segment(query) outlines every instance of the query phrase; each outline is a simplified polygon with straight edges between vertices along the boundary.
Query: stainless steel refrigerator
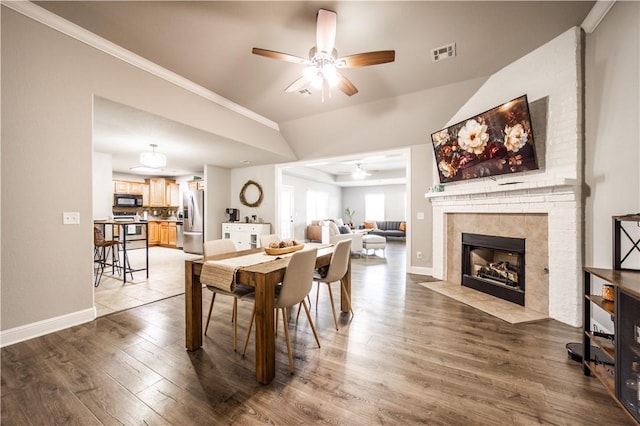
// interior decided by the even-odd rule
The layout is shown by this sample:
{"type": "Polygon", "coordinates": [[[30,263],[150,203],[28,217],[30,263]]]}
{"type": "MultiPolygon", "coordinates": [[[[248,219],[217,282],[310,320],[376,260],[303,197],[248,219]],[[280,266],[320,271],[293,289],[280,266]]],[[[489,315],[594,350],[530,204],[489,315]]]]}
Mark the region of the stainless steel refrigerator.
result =
{"type": "Polygon", "coordinates": [[[195,191],[188,191],[183,194],[183,212],[184,216],[183,223],[183,232],[184,236],[183,243],[183,251],[186,253],[203,254],[204,232],[204,190],[199,190],[195,191]]]}

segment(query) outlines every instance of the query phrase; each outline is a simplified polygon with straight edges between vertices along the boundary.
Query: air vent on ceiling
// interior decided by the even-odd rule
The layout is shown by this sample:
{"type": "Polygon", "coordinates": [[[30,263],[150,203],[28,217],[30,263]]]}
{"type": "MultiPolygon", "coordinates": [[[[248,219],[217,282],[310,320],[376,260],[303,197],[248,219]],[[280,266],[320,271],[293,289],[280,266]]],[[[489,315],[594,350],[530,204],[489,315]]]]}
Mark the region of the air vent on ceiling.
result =
{"type": "Polygon", "coordinates": [[[455,43],[452,43],[438,48],[432,49],[432,60],[435,62],[443,60],[451,57],[456,56],[456,50],[455,43]]]}
{"type": "Polygon", "coordinates": [[[311,96],[311,91],[305,88],[298,91],[301,96],[311,96]]]}

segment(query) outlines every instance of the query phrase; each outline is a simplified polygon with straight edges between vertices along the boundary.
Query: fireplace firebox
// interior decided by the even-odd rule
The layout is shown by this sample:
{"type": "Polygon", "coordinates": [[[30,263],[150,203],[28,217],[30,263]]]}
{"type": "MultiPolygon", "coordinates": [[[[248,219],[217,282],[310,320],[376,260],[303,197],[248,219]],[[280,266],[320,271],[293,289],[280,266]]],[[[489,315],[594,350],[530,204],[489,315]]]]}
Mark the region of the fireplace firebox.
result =
{"type": "Polygon", "coordinates": [[[525,239],[486,235],[462,233],[462,285],[523,306],[525,305],[525,239]]]}

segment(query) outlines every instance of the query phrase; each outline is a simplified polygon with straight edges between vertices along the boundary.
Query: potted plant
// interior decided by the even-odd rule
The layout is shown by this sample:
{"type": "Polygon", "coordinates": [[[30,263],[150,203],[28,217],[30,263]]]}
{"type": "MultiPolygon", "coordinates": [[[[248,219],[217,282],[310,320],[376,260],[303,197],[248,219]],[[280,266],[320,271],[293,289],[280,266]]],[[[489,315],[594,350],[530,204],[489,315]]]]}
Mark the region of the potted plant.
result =
{"type": "Polygon", "coordinates": [[[353,222],[353,218],[356,212],[355,210],[351,210],[350,208],[345,208],[345,212],[349,218],[349,220],[348,225],[352,228],[354,227],[353,222]]]}

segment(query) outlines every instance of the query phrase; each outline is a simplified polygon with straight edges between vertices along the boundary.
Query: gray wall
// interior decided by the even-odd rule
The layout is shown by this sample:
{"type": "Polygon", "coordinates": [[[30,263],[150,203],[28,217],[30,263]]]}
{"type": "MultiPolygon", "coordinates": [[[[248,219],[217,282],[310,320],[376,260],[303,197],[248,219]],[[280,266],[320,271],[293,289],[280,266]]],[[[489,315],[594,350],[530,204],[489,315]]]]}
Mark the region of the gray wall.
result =
{"type": "Polygon", "coordinates": [[[229,207],[231,172],[229,169],[208,165],[205,168],[204,178],[205,180],[205,233],[204,237],[205,241],[221,238],[222,232],[222,223],[228,219],[224,209],[229,207]]]}
{"type": "Polygon", "coordinates": [[[612,268],[612,233],[611,216],[640,212],[640,132],[639,128],[640,116],[639,106],[640,2],[616,2],[594,32],[586,36],[585,68],[586,90],[585,97],[586,103],[585,112],[586,118],[585,169],[584,174],[586,183],[585,264],[598,267],[612,268]]]}
{"type": "Polygon", "coordinates": [[[92,159],[92,105],[96,95],[245,143],[282,153],[283,161],[294,159],[291,150],[278,132],[233,112],[12,11],[3,5],[1,18],[2,44],[2,114],[1,201],[3,206],[20,206],[20,214],[4,215],[1,227],[1,323],[3,344],[94,319],[92,275],[92,218],[93,214],[92,159]],[[62,212],[80,212],[81,225],[62,225],[62,212]],[[24,188],[29,188],[29,197],[25,196],[24,188]],[[20,185],[15,184],[18,175],[20,185]]]}
{"type": "MultiPolygon", "coordinates": [[[[639,134],[640,111],[639,107],[640,19],[640,2],[616,2],[593,33],[586,35],[585,68],[585,198],[585,246],[584,265],[607,268],[612,268],[612,216],[640,212],[640,141],[639,134]]],[[[613,332],[614,325],[605,311],[594,309],[593,320],[600,328],[613,332]]],[[[636,252],[625,265],[629,267],[640,267],[640,256],[636,252]]],[[[627,227],[635,239],[640,232],[636,226],[627,227]]]]}

